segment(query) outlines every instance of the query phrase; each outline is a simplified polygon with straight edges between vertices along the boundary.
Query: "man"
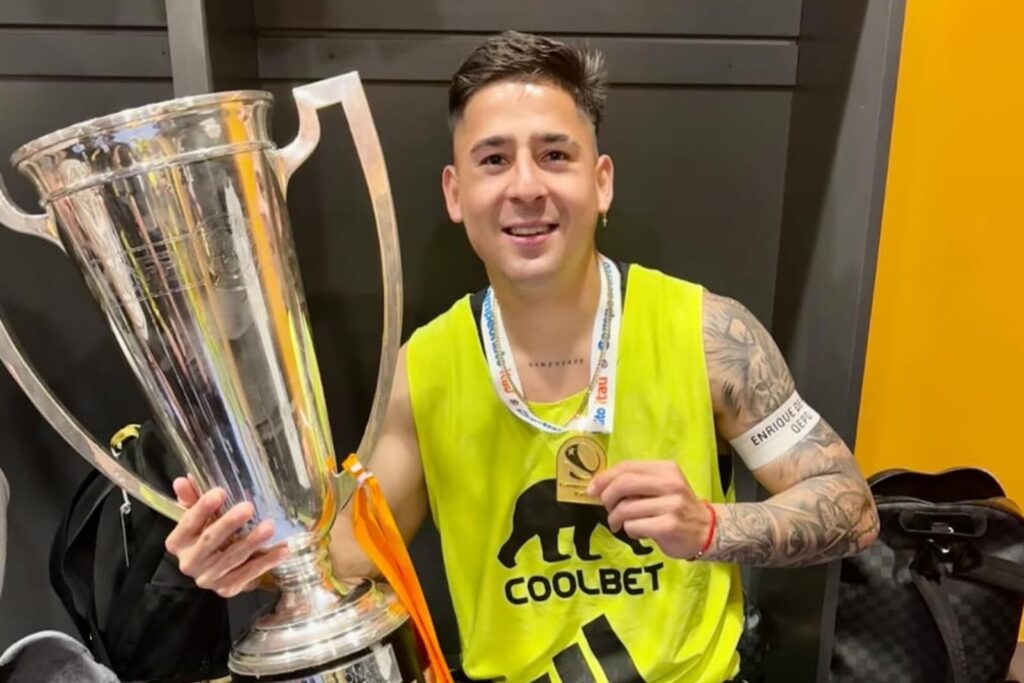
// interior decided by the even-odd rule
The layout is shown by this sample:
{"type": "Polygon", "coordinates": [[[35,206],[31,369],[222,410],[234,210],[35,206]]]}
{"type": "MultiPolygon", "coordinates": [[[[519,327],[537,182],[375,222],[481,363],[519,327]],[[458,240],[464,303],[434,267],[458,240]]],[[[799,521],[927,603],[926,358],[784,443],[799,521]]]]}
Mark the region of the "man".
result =
{"type": "MultiPolygon", "coordinates": [[[[800,400],[782,356],[762,325],[737,302],[637,265],[618,264],[596,253],[594,235],[613,202],[613,162],[598,152],[596,134],[605,97],[602,57],[539,37],[507,32],[480,45],[455,74],[449,94],[454,159],[441,176],[450,219],[461,224],[488,274],[490,289],[462,300],[415,334],[403,350],[385,424],[372,464],[405,537],[410,540],[430,510],[439,529],[462,644],[463,668],[474,679],[593,681],[593,671],[628,673],[632,680],[717,683],[736,675],[743,613],[738,564],[783,567],[823,562],[856,552],[874,540],[878,524],[871,497],[848,449],[831,428],[800,400]],[[763,503],[729,503],[718,464],[718,440],[729,440],[772,497],[763,503]]],[[[216,489],[201,496],[183,479],[174,488],[189,511],[167,541],[184,572],[224,596],[236,595],[286,556],[286,549],[258,550],[271,535],[268,521],[228,548],[220,547],[253,513],[243,502],[215,520],[225,495],[216,489]]],[[[347,517],[333,527],[332,558],[341,577],[375,572],[358,550],[347,517]]]]}

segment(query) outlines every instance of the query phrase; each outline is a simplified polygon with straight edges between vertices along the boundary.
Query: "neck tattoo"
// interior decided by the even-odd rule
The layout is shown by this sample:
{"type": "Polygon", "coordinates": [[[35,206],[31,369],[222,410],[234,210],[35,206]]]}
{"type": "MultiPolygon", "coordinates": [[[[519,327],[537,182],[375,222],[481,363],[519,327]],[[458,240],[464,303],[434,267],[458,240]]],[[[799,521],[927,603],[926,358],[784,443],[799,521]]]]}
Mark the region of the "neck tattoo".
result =
{"type": "Polygon", "coordinates": [[[560,367],[577,363],[590,366],[591,377],[575,414],[562,424],[555,424],[537,417],[532,411],[522,392],[521,383],[514,363],[510,363],[512,352],[502,321],[500,310],[491,287],[487,289],[481,308],[480,327],[483,333],[485,355],[496,392],[509,411],[531,426],[551,434],[562,434],[568,431],[600,433],[611,433],[613,428],[615,386],[617,363],[617,348],[622,308],[619,271],[613,261],[598,254],[598,264],[602,273],[600,302],[594,318],[589,360],[577,357],[554,361],[536,361],[529,364],[534,367],[560,367]]]}
{"type": "Polygon", "coordinates": [[[529,367],[534,368],[547,368],[562,367],[576,365],[582,365],[585,360],[581,357],[577,358],[553,361],[549,361],[529,362],[529,367]]]}

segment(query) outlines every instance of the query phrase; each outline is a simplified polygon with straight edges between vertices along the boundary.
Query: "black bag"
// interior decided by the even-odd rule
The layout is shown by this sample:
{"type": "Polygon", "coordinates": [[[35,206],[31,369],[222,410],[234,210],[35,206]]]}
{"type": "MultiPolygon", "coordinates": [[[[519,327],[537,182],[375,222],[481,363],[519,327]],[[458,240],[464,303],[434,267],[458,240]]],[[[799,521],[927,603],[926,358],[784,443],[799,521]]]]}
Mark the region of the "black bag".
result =
{"type": "Polygon", "coordinates": [[[877,504],[882,529],[877,542],[863,552],[842,562],[831,679],[835,683],[876,683],[889,680],[910,683],[993,683],[1005,680],[1016,647],[1024,602],[1024,520],[1016,504],[1006,499],[1003,489],[990,474],[974,468],[960,468],[933,475],[894,469],[880,473],[868,480],[877,504]]]}
{"type": "MultiPolygon", "coordinates": [[[[49,579],[96,660],[110,668],[124,681],[188,682],[226,676],[230,639],[227,602],[212,592],[198,588],[190,578],[179,573],[176,560],[165,553],[164,542],[174,523],[136,501],[129,501],[115,485],[95,471],[88,475],[75,495],[51,546],[49,579]],[[103,548],[98,542],[103,526],[118,526],[117,517],[121,516],[123,547],[103,548]],[[104,609],[97,610],[100,595],[104,609]]],[[[124,442],[120,460],[146,480],[170,490],[171,473],[167,470],[170,460],[158,430],[146,424],[139,435],[124,442]]]]}

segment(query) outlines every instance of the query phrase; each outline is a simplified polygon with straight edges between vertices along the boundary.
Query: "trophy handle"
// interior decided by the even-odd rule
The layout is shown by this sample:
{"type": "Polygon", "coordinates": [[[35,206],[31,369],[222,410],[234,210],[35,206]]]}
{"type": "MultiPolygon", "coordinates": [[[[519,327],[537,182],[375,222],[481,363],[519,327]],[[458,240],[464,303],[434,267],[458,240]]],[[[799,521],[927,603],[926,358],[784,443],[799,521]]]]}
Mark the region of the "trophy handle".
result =
{"type": "Polygon", "coordinates": [[[45,213],[34,215],[23,212],[13,203],[8,194],[2,176],[0,176],[0,225],[4,225],[12,230],[41,238],[57,246],[63,251],[64,247],[60,240],[54,225],[49,219],[49,215],[45,213]]]}
{"type": "MultiPolygon", "coordinates": [[[[36,408],[65,441],[94,467],[127,492],[156,511],[176,521],[184,514],[184,508],[168,497],[156,491],[119,463],[89,434],[52,393],[24,355],[16,340],[8,330],[4,313],[0,308],[0,360],[36,408]]],[[[42,238],[64,249],[54,225],[47,214],[33,215],[22,212],[11,201],[0,178],[0,223],[14,230],[42,238]]]]}
{"type": "MultiPolygon", "coordinates": [[[[289,178],[310,155],[320,140],[319,109],[341,103],[347,118],[372,201],[380,247],[382,266],[384,313],[382,344],[377,385],[368,423],[357,451],[360,460],[365,466],[369,463],[382,426],[393,383],[400,344],[402,308],[402,278],[396,216],[383,153],[364,90],[357,71],[295,88],[293,92],[299,114],[299,132],[290,144],[274,153],[277,173],[282,193],[286,194],[289,178]]],[[[342,477],[340,469],[336,478],[340,506],[345,504],[354,487],[352,477],[342,477]]]]}

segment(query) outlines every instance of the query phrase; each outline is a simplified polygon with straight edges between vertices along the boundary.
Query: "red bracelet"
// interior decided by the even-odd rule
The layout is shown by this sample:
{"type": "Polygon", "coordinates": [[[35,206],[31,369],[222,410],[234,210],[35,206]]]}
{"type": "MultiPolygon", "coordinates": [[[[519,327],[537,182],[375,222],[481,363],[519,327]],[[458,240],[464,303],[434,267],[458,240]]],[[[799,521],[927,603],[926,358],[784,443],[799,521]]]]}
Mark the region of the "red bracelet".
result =
{"type": "Polygon", "coordinates": [[[706,501],[702,501],[709,513],[711,518],[708,533],[703,546],[696,555],[689,559],[689,561],[696,561],[702,558],[704,555],[710,548],[714,538],[717,521],[716,513],[714,507],[706,501]]]}

